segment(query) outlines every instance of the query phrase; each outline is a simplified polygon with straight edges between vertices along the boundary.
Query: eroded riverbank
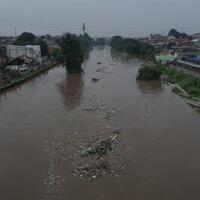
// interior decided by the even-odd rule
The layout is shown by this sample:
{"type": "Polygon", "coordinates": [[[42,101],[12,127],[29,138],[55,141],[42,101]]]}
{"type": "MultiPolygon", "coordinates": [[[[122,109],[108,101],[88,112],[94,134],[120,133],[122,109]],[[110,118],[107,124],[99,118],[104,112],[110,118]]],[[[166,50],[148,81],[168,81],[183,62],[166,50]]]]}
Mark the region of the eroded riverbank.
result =
{"type": "MultiPolygon", "coordinates": [[[[124,199],[128,200],[134,198],[138,200],[150,199],[154,200],[167,199],[198,199],[200,195],[198,188],[200,177],[199,171],[200,163],[199,155],[200,147],[199,142],[200,138],[199,131],[200,118],[196,112],[184,102],[182,98],[172,93],[171,88],[156,82],[148,83],[136,81],[137,72],[143,61],[135,58],[127,60],[125,55],[110,51],[108,47],[103,49],[95,48],[83,66],[86,73],[82,75],[66,75],[64,68],[60,67],[52,69],[31,81],[3,93],[0,97],[0,187],[0,199],[9,200],[13,199],[32,200],[45,198],[86,200],[91,199],[111,199],[119,200],[124,199]],[[127,159],[128,163],[120,173],[108,174],[102,179],[96,181],[84,180],[72,176],[71,169],[71,160],[57,165],[56,170],[62,175],[67,173],[67,177],[59,185],[59,192],[52,190],[53,196],[46,195],[47,190],[45,183],[50,167],[49,154],[46,150],[47,142],[55,147],[64,142],[78,142],[107,131],[113,128],[120,130],[122,147],[121,157],[127,159]],[[87,109],[101,107],[93,112],[87,109]],[[94,83],[93,78],[99,79],[94,83]]],[[[70,152],[74,155],[74,150],[70,152]]]]}

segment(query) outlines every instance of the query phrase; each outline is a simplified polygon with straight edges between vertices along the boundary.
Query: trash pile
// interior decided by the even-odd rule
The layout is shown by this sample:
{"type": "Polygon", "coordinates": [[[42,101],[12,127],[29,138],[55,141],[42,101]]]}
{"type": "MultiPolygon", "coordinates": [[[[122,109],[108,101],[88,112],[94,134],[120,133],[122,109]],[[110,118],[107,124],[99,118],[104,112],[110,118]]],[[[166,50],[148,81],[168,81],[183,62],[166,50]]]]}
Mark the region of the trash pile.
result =
{"type": "Polygon", "coordinates": [[[76,161],[74,166],[73,167],[72,175],[77,178],[86,179],[92,181],[105,177],[105,175],[110,174],[114,174],[117,176],[120,171],[125,168],[125,162],[123,162],[121,157],[120,156],[120,152],[122,148],[120,140],[120,132],[115,130],[116,131],[109,132],[92,137],[88,140],[86,140],[80,141],[78,154],[74,157],[76,161]]]}
{"type": "Polygon", "coordinates": [[[120,133],[118,131],[114,131],[113,134],[113,136],[108,138],[109,139],[102,140],[98,142],[100,143],[98,143],[95,141],[96,144],[88,144],[88,142],[87,141],[86,145],[91,145],[88,147],[89,146],[85,146],[83,150],[81,152],[81,156],[84,157],[90,156],[92,155],[96,155],[96,159],[99,159],[106,155],[111,151],[112,151],[112,145],[116,140],[117,142],[118,137],[120,133]]]}

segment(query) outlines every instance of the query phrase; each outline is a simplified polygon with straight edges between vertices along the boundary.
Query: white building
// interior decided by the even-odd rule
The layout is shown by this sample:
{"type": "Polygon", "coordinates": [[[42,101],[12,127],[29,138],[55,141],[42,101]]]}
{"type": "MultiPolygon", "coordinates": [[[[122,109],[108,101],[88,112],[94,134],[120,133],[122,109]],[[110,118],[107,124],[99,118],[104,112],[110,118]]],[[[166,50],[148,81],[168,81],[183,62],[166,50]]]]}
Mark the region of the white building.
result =
{"type": "Polygon", "coordinates": [[[41,63],[42,62],[41,55],[41,49],[39,45],[32,45],[22,46],[12,45],[8,45],[7,48],[7,57],[11,59],[13,59],[19,57],[26,57],[34,60],[41,63]]]}
{"type": "Polygon", "coordinates": [[[200,47],[200,39],[195,39],[191,40],[192,45],[196,47],[200,47]]]}

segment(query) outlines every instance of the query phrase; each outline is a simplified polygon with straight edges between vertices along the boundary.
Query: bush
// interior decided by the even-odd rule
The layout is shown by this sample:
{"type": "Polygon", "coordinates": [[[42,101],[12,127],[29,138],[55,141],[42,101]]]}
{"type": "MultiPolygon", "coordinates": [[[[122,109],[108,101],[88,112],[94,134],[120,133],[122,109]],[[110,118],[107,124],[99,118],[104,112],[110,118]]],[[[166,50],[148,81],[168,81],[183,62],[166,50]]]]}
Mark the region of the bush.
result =
{"type": "Polygon", "coordinates": [[[157,64],[152,64],[150,65],[143,65],[143,67],[139,69],[139,73],[137,79],[138,80],[152,81],[153,80],[160,80],[160,78],[163,73],[163,67],[161,65],[157,64]]]}

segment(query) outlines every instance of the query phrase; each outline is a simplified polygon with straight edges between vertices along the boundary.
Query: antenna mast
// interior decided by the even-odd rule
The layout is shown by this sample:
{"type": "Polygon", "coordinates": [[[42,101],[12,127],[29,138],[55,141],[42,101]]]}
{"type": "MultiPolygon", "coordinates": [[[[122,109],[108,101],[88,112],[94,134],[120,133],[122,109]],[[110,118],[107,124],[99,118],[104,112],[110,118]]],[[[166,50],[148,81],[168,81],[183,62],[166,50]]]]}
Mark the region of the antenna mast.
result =
{"type": "Polygon", "coordinates": [[[83,34],[84,35],[85,35],[86,27],[85,23],[83,23],[83,28],[82,26],[83,34]]]}

